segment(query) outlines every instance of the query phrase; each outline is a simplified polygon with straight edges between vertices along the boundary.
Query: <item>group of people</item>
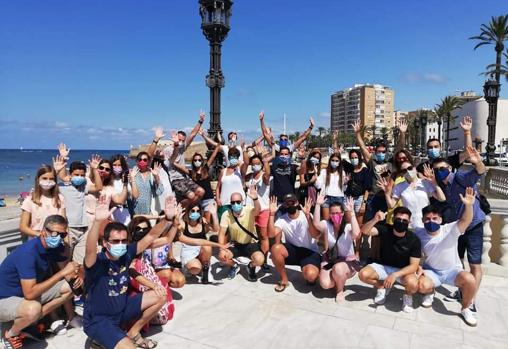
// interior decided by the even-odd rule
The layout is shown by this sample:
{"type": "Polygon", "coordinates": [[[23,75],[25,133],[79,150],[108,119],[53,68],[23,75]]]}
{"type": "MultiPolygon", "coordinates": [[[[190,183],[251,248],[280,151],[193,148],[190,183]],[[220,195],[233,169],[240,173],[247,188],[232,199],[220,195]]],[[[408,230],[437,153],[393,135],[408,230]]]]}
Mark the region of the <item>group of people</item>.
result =
{"type": "Polygon", "coordinates": [[[375,288],[374,304],[382,305],[397,282],[404,287],[401,311],[412,312],[417,292],[423,295],[421,306],[431,308],[436,287],[445,284],[458,288],[449,298],[461,301],[461,316],[467,325],[477,326],[475,297],[481,282],[482,224],[487,212],[478,193],[477,182],[485,171],[479,152],[471,146],[471,118],[465,117],[460,124],[465,136],[464,150],[450,157],[441,157],[441,142],[437,139],[427,140],[428,159],[418,164],[404,146],[408,123],[398,119],[399,136],[392,156],[388,156],[389,146],[379,141],[370,149],[365,144],[360,120],[352,125],[358,145],[346,153],[337,143],[337,132],[327,152],[317,149],[305,149],[304,143],[315,125],[311,117],[308,129],[292,144],[284,133],[275,139],[261,112],[259,116],[262,134],[250,144],[240,141],[236,132],[229,132],[225,146],[208,137],[202,128],[205,117],[203,112],[189,135],[182,131],[172,133],[170,146],[158,147],[159,141],[166,136],[161,128],[156,128],[154,139],[146,151],[138,152],[132,169],[121,153],[106,160],[95,154],[88,162],[70,161],[71,150],[61,143],[52,165],[44,165],[38,170],[33,191],[21,206],[20,230],[26,240],[0,264],[0,322],[13,322],[4,330],[2,341],[6,348],[21,348],[28,331],[43,318],[50,319],[50,329],[56,334],[64,333],[67,327],[81,327],[94,344],[106,348],[154,348],[158,343],[141,335],[149,325],[163,325],[172,318],[174,310],[170,289],[184,287],[187,277],[198,276],[203,284],[210,283],[210,265],[213,253],[232,280],[246,264],[247,280],[255,282],[260,271],[276,273],[280,278],[273,290],[283,293],[290,285],[285,266],[299,266],[305,283],[335,290],[336,302],[345,302],[344,286],[358,272],[359,279],[375,288]],[[199,133],[212,150],[208,156],[199,153],[191,154],[189,164],[185,161],[186,150],[199,133]],[[216,181],[212,181],[212,168],[218,157],[224,160],[216,181]],[[466,250],[470,271],[464,270],[463,261],[466,250]],[[175,256],[174,242],[180,242],[180,256],[175,256]],[[467,160],[472,165],[466,170],[458,168],[467,160]],[[79,307],[83,308],[82,317],[75,314],[79,307]],[[275,271],[267,264],[271,258],[275,271]]]}

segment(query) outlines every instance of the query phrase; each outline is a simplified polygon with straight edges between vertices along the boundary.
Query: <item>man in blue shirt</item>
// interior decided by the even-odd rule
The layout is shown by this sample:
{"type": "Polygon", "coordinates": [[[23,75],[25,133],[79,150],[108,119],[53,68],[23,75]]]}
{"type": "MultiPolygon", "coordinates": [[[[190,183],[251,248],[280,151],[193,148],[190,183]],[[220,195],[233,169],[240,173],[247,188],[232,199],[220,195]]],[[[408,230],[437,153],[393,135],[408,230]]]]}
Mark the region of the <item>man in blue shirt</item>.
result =
{"type": "Polygon", "coordinates": [[[40,237],[27,241],[16,249],[4,260],[0,266],[0,322],[14,321],[12,327],[5,332],[2,342],[6,348],[22,348],[22,342],[21,331],[72,298],[72,290],[66,280],[74,279],[74,284],[80,286],[82,280],[76,281],[78,277],[79,265],[74,262],[69,262],[59,271],[51,275],[51,264],[56,263],[66,262],[64,241],[66,243],[68,223],[65,217],[58,215],[51,215],[45,220],[40,237]]]}
{"type": "MultiPolygon", "coordinates": [[[[448,202],[454,209],[451,214],[451,221],[457,220],[462,216],[465,207],[460,198],[460,195],[465,195],[467,186],[473,188],[476,193],[478,189],[477,183],[486,170],[480,155],[477,150],[470,146],[466,148],[470,162],[474,168],[467,171],[460,171],[452,173],[452,166],[448,163],[446,159],[440,158],[434,160],[433,166],[438,182],[445,194],[448,202]]],[[[458,241],[458,249],[459,257],[463,260],[466,251],[467,249],[467,256],[471,271],[475,278],[476,284],[476,291],[478,291],[482,277],[481,260],[483,245],[483,223],[485,219],[485,214],[482,210],[477,196],[473,206],[473,218],[463,235],[461,235],[458,241]]],[[[476,312],[476,308],[473,302],[472,310],[476,312]]]]}
{"type": "Polygon", "coordinates": [[[94,223],[88,234],[86,248],[85,263],[86,275],[85,279],[87,292],[84,310],[84,330],[88,337],[108,349],[133,348],[140,347],[153,348],[156,344],[153,340],[141,338],[140,329],[153,318],[163,306],[166,301],[165,297],[160,297],[152,290],[137,295],[133,297],[128,297],[127,292],[129,281],[128,269],[132,260],[146,249],[150,247],[154,240],[170,228],[176,213],[176,198],[168,197],[165,207],[166,217],[159,223],[140,241],[128,244],[128,238],[127,227],[117,222],[108,223],[104,229],[103,248],[101,252],[97,253],[97,247],[99,236],[99,228],[104,221],[110,217],[109,202],[107,202],[105,196],[101,196],[96,207],[94,223]],[[122,325],[134,322],[126,334],[121,328],[122,325]]]}

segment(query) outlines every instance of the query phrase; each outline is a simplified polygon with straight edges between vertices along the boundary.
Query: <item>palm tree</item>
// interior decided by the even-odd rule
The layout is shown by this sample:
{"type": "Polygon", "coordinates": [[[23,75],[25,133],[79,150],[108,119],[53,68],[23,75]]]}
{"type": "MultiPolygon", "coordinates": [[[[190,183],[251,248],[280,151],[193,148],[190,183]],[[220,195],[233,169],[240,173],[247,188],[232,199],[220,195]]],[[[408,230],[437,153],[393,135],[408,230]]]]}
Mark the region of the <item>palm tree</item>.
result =
{"type": "MultiPolygon", "coordinates": [[[[496,53],[496,61],[493,72],[494,72],[497,83],[499,83],[502,68],[501,59],[502,53],[504,49],[504,42],[508,40],[508,15],[503,15],[496,17],[492,17],[488,25],[482,24],[480,28],[481,32],[479,35],[468,38],[473,40],[477,40],[480,42],[474,47],[475,51],[479,46],[494,44],[496,53]]],[[[492,65],[490,65],[491,69],[492,65]]]]}
{"type": "Polygon", "coordinates": [[[446,115],[446,126],[447,124],[446,133],[446,155],[448,156],[449,141],[449,137],[450,125],[452,121],[451,118],[451,114],[454,110],[462,108],[463,102],[462,100],[455,96],[445,96],[441,101],[439,106],[443,115],[446,115]]]}
{"type": "Polygon", "coordinates": [[[389,132],[388,128],[384,127],[382,127],[380,131],[382,138],[385,142],[387,141],[389,132]]]}
{"type": "Polygon", "coordinates": [[[321,126],[322,127],[318,127],[318,133],[320,138],[321,138],[323,133],[324,135],[326,131],[326,128],[321,126]]]}
{"type": "Polygon", "coordinates": [[[495,64],[491,64],[486,67],[487,71],[483,74],[486,75],[495,75],[495,74],[498,70],[500,74],[505,76],[506,80],[508,80],[508,48],[504,54],[503,52],[503,56],[504,56],[506,60],[505,65],[501,64],[502,65],[498,68],[495,64]]]}

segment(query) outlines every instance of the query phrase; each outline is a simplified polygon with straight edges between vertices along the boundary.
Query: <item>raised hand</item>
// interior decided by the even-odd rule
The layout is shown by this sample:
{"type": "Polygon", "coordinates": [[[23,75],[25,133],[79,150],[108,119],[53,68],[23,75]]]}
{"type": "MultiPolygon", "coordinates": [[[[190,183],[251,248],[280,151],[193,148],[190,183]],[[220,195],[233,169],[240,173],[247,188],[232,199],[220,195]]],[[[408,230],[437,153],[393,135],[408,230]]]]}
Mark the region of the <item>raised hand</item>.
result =
{"type": "Polygon", "coordinates": [[[301,145],[298,149],[297,154],[300,158],[304,158],[305,156],[305,154],[306,150],[304,145],[301,145]]]}
{"type": "Polygon", "coordinates": [[[311,198],[307,197],[305,200],[305,203],[303,209],[304,214],[306,215],[310,214],[311,210],[311,209],[313,202],[311,198]]]}
{"type": "Polygon", "coordinates": [[[139,172],[139,170],[137,166],[136,166],[132,168],[129,173],[130,178],[131,182],[135,181],[135,178],[136,176],[139,172]]]}
{"type": "Polygon", "coordinates": [[[176,198],[173,194],[172,196],[168,196],[165,201],[164,213],[165,213],[167,220],[171,221],[177,214],[177,202],[176,198]]]}
{"type": "Polygon", "coordinates": [[[52,158],[53,163],[53,167],[56,173],[58,173],[64,168],[66,164],[66,160],[64,156],[60,155],[57,155],[55,159],[55,157],[52,158]]]}
{"type": "Polygon", "coordinates": [[[459,193],[460,197],[461,200],[464,205],[473,205],[475,200],[475,193],[473,189],[474,188],[468,187],[467,186],[464,197],[463,195],[459,193]]]}
{"type": "Polygon", "coordinates": [[[199,122],[202,123],[204,122],[206,116],[204,112],[205,111],[201,111],[199,115],[199,122]]]}
{"type": "Polygon", "coordinates": [[[258,198],[258,194],[257,190],[256,185],[252,183],[249,187],[248,194],[249,197],[253,200],[257,199],[258,198]]]}
{"type": "Polygon", "coordinates": [[[309,120],[310,124],[310,127],[313,128],[314,128],[315,124],[314,118],[311,116],[309,120]]]}
{"type": "Polygon", "coordinates": [[[160,163],[156,163],[155,162],[153,170],[152,168],[151,171],[151,172],[154,177],[159,177],[160,173],[162,167],[160,163]]]}
{"type": "Polygon", "coordinates": [[[481,156],[478,151],[473,147],[468,145],[466,149],[469,157],[469,161],[473,164],[477,164],[482,162],[481,156]]]}
{"type": "Polygon", "coordinates": [[[245,140],[244,136],[241,136],[240,142],[240,146],[242,150],[245,149],[245,140]]]}
{"type": "Polygon", "coordinates": [[[321,206],[325,201],[326,196],[323,194],[319,194],[316,199],[316,205],[321,206]]]}
{"type": "Polygon", "coordinates": [[[460,123],[461,128],[465,131],[470,131],[472,127],[472,120],[471,116],[464,116],[463,120],[460,123]]]}
{"type": "Polygon", "coordinates": [[[270,211],[270,215],[275,215],[278,209],[277,198],[276,196],[272,196],[270,199],[269,209],[270,211]]]}
{"type": "Polygon", "coordinates": [[[203,128],[201,128],[198,130],[198,134],[203,137],[205,134],[205,132],[203,128]]]}
{"type": "Polygon", "coordinates": [[[433,170],[428,164],[424,164],[424,179],[429,181],[430,182],[435,185],[437,185],[437,180],[436,182],[435,174],[433,170]]]}
{"type": "Polygon", "coordinates": [[[154,133],[154,139],[158,141],[160,139],[165,137],[164,131],[162,127],[156,127],[154,133]]]}
{"type": "Polygon", "coordinates": [[[263,156],[265,153],[265,149],[263,145],[262,145],[260,141],[259,143],[255,145],[257,146],[255,148],[257,153],[261,156],[263,156]]]}
{"type": "Polygon", "coordinates": [[[259,120],[262,121],[264,120],[264,111],[261,111],[259,114],[259,120]]]}
{"type": "Polygon", "coordinates": [[[354,201],[353,197],[349,196],[350,197],[346,197],[344,201],[344,208],[345,212],[348,212],[355,213],[354,210],[354,201]]]}
{"type": "Polygon", "coordinates": [[[381,177],[377,182],[377,185],[381,188],[386,192],[388,193],[391,192],[392,186],[392,181],[388,180],[385,178],[381,177]]]}
{"type": "Polygon", "coordinates": [[[334,130],[333,132],[332,130],[332,140],[334,140],[334,141],[338,139],[339,130],[338,132],[338,130],[334,130]]]}
{"type": "Polygon", "coordinates": [[[173,142],[176,147],[179,143],[178,134],[176,131],[172,131],[171,134],[171,139],[173,142]]]}
{"type": "Polygon", "coordinates": [[[60,156],[64,158],[64,160],[68,160],[70,151],[70,147],[69,149],[64,143],[60,143],[58,146],[58,148],[60,156]]]}
{"type": "Polygon", "coordinates": [[[378,211],[377,211],[374,217],[375,220],[379,222],[380,221],[381,221],[385,220],[386,216],[386,212],[378,211]]]}
{"type": "Polygon", "coordinates": [[[110,209],[110,201],[106,195],[102,194],[101,194],[97,202],[95,209],[95,220],[97,221],[101,221],[105,220],[109,218],[116,208],[116,206],[110,209]]]}
{"type": "Polygon", "coordinates": [[[359,133],[361,131],[361,127],[362,127],[360,119],[359,118],[355,121],[356,122],[351,125],[355,133],[359,133]]]}
{"type": "Polygon", "coordinates": [[[406,120],[403,118],[399,118],[398,123],[397,121],[397,126],[400,132],[402,133],[406,133],[408,128],[408,124],[406,120]]]}
{"type": "Polygon", "coordinates": [[[94,154],[88,162],[91,169],[97,169],[102,159],[99,155],[95,154],[94,154]]]}

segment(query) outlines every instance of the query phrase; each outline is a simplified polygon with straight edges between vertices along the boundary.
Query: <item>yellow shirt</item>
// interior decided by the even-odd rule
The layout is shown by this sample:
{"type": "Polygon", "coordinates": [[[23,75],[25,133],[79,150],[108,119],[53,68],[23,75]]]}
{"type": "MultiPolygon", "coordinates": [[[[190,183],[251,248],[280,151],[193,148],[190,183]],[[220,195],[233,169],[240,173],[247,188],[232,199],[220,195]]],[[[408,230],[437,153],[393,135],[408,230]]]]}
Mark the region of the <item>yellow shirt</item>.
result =
{"type": "MultiPolygon", "coordinates": [[[[403,206],[402,203],[401,199],[397,200],[396,205],[392,208],[391,209],[389,208],[387,212],[386,221],[389,224],[393,224],[393,217],[394,219],[393,211],[398,207],[403,206]]],[[[393,187],[398,184],[403,182],[406,181],[404,177],[405,176],[399,176],[395,178],[393,187]]]]}
{"type": "MultiPolygon", "coordinates": [[[[253,242],[253,238],[244,231],[236,222],[230,209],[223,214],[221,218],[220,223],[221,228],[227,228],[231,242],[237,242],[241,244],[247,244],[253,242]]],[[[244,206],[241,213],[237,218],[241,225],[250,232],[256,236],[257,236],[255,225],[255,217],[253,213],[254,207],[252,206],[244,206]]]]}

